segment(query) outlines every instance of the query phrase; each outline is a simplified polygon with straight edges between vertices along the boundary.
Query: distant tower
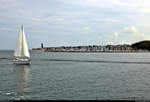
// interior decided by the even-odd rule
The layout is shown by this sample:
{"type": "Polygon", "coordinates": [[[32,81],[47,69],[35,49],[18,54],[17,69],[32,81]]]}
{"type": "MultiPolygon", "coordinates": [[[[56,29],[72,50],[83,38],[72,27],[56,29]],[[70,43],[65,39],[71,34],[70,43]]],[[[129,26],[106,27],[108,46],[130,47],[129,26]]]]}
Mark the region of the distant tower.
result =
{"type": "Polygon", "coordinates": [[[43,43],[41,43],[41,48],[43,48],[43,43]]]}

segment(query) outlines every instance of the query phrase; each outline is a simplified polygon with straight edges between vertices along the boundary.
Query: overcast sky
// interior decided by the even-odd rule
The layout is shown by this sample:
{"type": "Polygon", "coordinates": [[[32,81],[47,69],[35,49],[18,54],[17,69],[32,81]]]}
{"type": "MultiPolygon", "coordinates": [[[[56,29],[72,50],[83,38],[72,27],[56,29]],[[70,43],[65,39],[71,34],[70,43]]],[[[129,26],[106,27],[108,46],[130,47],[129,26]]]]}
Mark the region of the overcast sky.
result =
{"type": "Polygon", "coordinates": [[[130,44],[137,41],[146,40],[150,40],[150,0],[0,0],[0,49],[14,49],[16,45],[16,41],[21,25],[23,24],[29,48],[33,48],[40,47],[40,43],[44,43],[44,46],[64,46],[87,45],[94,45],[117,44],[130,44]]]}

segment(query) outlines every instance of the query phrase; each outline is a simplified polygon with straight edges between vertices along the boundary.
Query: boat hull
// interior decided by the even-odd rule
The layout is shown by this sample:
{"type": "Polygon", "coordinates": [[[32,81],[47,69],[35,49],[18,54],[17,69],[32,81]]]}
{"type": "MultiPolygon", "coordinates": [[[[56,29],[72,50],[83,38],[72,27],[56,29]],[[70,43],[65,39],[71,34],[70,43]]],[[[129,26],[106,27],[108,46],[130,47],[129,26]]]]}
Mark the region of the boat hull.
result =
{"type": "Polygon", "coordinates": [[[32,62],[22,61],[17,61],[13,62],[14,64],[21,65],[30,65],[31,63],[32,62]]]}
{"type": "Polygon", "coordinates": [[[17,60],[19,59],[16,60],[15,58],[13,61],[14,64],[23,65],[27,65],[31,64],[30,60],[24,59],[17,60]]]}

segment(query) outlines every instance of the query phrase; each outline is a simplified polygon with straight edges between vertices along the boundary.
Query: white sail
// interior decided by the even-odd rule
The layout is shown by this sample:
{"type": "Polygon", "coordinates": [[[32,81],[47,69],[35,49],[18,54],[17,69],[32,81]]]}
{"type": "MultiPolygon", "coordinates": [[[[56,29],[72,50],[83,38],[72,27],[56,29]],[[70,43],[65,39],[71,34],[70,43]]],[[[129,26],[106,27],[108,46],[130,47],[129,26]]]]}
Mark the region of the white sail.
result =
{"type": "Polygon", "coordinates": [[[28,57],[29,58],[30,57],[27,44],[25,34],[24,35],[24,30],[23,25],[20,30],[19,36],[17,42],[16,48],[14,54],[15,57],[28,57]]]}
{"type": "Polygon", "coordinates": [[[26,57],[30,57],[28,48],[25,35],[24,30],[22,25],[22,56],[26,57]]]}
{"type": "Polygon", "coordinates": [[[16,44],[16,48],[14,54],[15,57],[17,57],[21,56],[22,44],[22,32],[20,28],[19,36],[16,44]]]}

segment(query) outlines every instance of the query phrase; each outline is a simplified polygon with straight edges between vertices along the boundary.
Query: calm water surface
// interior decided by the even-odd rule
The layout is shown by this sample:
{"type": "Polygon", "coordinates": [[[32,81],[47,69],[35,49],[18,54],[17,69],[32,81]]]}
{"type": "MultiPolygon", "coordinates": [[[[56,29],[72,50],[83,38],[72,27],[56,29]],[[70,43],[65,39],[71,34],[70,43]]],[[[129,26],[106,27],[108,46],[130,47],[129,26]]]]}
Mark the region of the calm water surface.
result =
{"type": "Polygon", "coordinates": [[[56,53],[37,51],[30,51],[31,57],[31,65],[14,65],[12,62],[13,55],[13,51],[0,51],[0,100],[10,100],[14,99],[18,100],[22,99],[29,100],[27,99],[36,100],[71,100],[97,100],[95,99],[101,100],[118,99],[116,100],[123,99],[150,99],[150,53],[56,53]]]}

